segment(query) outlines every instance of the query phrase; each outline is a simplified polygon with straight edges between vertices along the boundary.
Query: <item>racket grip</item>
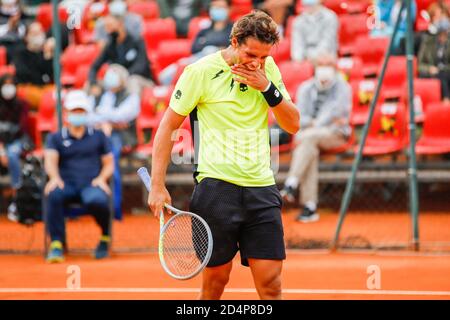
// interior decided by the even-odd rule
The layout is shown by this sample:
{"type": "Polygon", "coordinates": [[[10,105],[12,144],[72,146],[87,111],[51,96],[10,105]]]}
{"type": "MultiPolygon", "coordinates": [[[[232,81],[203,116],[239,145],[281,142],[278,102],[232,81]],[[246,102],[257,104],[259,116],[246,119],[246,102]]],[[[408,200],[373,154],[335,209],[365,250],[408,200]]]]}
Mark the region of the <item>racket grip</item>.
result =
{"type": "Polygon", "coordinates": [[[151,188],[151,178],[146,167],[142,167],[137,170],[137,173],[140,178],[144,184],[148,192],[150,192],[151,188]]]}

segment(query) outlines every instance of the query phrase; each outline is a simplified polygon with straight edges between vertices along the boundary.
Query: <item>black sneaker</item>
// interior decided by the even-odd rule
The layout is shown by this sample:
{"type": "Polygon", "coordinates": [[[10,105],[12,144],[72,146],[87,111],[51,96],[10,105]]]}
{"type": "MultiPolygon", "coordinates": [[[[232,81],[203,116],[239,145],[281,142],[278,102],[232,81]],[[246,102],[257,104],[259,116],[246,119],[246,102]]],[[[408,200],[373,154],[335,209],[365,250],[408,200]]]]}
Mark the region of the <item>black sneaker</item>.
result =
{"type": "Polygon", "coordinates": [[[302,222],[306,223],[311,222],[315,222],[319,220],[319,214],[315,211],[312,210],[307,207],[304,207],[302,212],[297,216],[296,220],[302,222]]]}
{"type": "Polygon", "coordinates": [[[280,192],[280,194],[285,202],[290,203],[295,203],[295,189],[289,186],[290,187],[286,187],[286,185],[280,192]]]}
{"type": "Polygon", "coordinates": [[[95,250],[94,255],[95,259],[101,259],[109,257],[109,248],[110,242],[108,241],[101,240],[97,246],[95,250]]]}

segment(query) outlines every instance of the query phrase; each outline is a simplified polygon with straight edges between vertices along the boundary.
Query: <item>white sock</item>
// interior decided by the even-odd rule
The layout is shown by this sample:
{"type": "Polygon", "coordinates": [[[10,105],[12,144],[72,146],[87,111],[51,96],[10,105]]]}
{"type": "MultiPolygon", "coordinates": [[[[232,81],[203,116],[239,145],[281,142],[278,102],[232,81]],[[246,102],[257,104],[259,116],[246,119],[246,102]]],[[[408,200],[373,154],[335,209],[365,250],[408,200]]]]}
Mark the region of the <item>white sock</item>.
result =
{"type": "Polygon", "coordinates": [[[316,211],[317,207],[317,204],[316,203],[311,201],[307,201],[305,204],[305,208],[306,207],[312,211],[316,211]]]}
{"type": "Polygon", "coordinates": [[[298,184],[298,178],[293,176],[291,176],[287,178],[285,182],[285,186],[288,187],[295,188],[293,189],[297,188],[298,184]]]}

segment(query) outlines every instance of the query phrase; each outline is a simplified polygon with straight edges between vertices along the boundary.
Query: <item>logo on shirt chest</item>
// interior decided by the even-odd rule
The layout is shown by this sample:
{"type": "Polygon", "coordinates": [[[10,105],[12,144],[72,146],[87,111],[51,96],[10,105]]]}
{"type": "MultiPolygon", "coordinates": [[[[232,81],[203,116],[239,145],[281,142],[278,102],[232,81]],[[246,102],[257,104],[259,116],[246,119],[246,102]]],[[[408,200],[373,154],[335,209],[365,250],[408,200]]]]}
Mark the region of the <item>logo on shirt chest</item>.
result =
{"type": "Polygon", "coordinates": [[[73,143],[69,140],[63,140],[62,145],[63,143],[63,146],[67,148],[71,146],[72,144],[73,143]]]}

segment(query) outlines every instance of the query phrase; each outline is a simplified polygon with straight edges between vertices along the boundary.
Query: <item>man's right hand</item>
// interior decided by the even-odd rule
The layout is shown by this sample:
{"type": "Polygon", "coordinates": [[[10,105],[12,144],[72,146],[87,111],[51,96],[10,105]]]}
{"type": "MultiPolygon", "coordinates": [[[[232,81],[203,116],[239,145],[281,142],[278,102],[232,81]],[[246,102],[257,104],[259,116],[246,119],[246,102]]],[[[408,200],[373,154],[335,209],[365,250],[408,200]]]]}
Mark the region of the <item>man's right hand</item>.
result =
{"type": "Polygon", "coordinates": [[[159,215],[164,208],[164,204],[171,204],[171,199],[170,195],[165,186],[152,186],[151,192],[149,193],[148,200],[148,205],[155,217],[159,217],[159,215]]]}
{"type": "Polygon", "coordinates": [[[49,180],[45,187],[44,191],[45,195],[47,195],[54,190],[59,187],[61,189],[65,188],[64,187],[64,183],[63,180],[59,177],[55,178],[53,178],[49,180]]]}

